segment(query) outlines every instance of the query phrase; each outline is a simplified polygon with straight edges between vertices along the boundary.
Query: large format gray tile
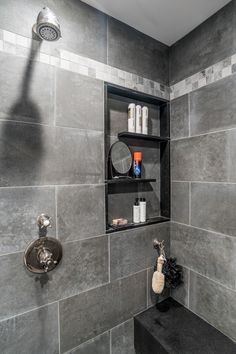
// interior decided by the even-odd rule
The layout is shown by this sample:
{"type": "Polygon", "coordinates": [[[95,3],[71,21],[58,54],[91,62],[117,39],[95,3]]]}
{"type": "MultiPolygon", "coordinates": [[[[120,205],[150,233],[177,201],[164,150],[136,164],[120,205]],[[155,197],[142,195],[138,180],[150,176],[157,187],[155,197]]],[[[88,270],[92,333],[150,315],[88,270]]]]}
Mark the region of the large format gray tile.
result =
{"type": "Polygon", "coordinates": [[[168,56],[169,50],[168,46],[149,37],[129,26],[113,18],[109,17],[108,20],[108,64],[115,67],[137,74],[146,78],[166,84],[168,83],[168,56]]]}
{"type": "Polygon", "coordinates": [[[0,322],[0,352],[3,354],[45,354],[59,354],[58,331],[58,304],[52,304],[13,318],[8,319],[0,322]]]}
{"type": "Polygon", "coordinates": [[[5,254],[13,252],[22,251],[31,240],[38,237],[37,217],[42,213],[48,214],[52,219],[52,228],[48,228],[48,236],[56,236],[55,204],[55,191],[54,187],[27,187],[25,188],[0,188],[0,227],[1,231],[0,242],[0,254],[5,254]]]}
{"type": "Polygon", "coordinates": [[[96,336],[128,319],[145,308],[146,304],[146,271],[144,271],[129,277],[106,285],[62,301],[60,301],[60,326],[61,348],[62,352],[74,347],[87,340],[96,336]]]}
{"type": "Polygon", "coordinates": [[[175,141],[171,142],[172,150],[172,180],[189,181],[195,181],[236,182],[236,130],[221,132],[175,141]]]}
{"type": "Polygon", "coordinates": [[[110,336],[109,332],[105,332],[105,333],[94,338],[82,344],[78,347],[77,348],[66,353],[67,354],[110,354],[110,336]]]}
{"type": "Polygon", "coordinates": [[[36,275],[26,270],[23,264],[23,254],[19,253],[0,257],[1,274],[0,279],[1,296],[0,301],[0,320],[60,299],[65,297],[72,296],[81,292],[103,284],[108,281],[108,241],[106,236],[87,240],[68,243],[63,245],[63,256],[61,264],[51,273],[40,275],[36,275]]]}
{"type": "Polygon", "coordinates": [[[58,228],[58,233],[60,241],[67,241],[81,239],[98,235],[104,234],[105,228],[105,195],[104,186],[100,185],[83,185],[77,186],[57,187],[57,206],[58,228]]]}
{"type": "Polygon", "coordinates": [[[189,182],[172,182],[171,187],[171,216],[172,220],[180,222],[185,224],[189,224],[189,188],[189,182]]]}
{"type": "Polygon", "coordinates": [[[236,184],[219,184],[215,183],[211,184],[207,183],[193,183],[191,186],[191,225],[214,231],[224,233],[229,235],[236,236],[236,223],[235,216],[236,194],[236,184]]]}
{"type": "Polygon", "coordinates": [[[216,283],[193,272],[190,272],[190,310],[191,310],[206,320],[215,327],[231,338],[236,342],[236,320],[235,316],[236,310],[236,304],[235,300],[236,292],[228,289],[216,283]]]}
{"type": "Polygon", "coordinates": [[[236,261],[235,257],[236,247],[236,238],[225,236],[183,225],[171,223],[171,232],[170,236],[171,244],[171,255],[177,258],[178,263],[219,282],[226,286],[236,290],[236,261]]]}
{"type": "Polygon", "coordinates": [[[103,181],[103,132],[88,131],[66,128],[55,128],[24,124],[4,122],[0,124],[0,167],[1,171],[0,186],[36,185],[90,183],[98,183],[103,181]]]}
{"type": "Polygon", "coordinates": [[[0,119],[7,119],[52,125],[54,118],[54,68],[50,66],[38,62],[25,59],[4,53],[0,53],[0,74],[1,78],[0,93],[0,119]]]}
{"type": "Polygon", "coordinates": [[[171,131],[171,138],[175,139],[185,137],[189,135],[189,104],[188,99],[189,101],[188,95],[185,95],[171,101],[170,125],[171,131]]]}
{"type": "Polygon", "coordinates": [[[134,326],[133,319],[130,320],[116,327],[111,330],[111,338],[112,354],[135,354],[134,343],[134,326]]]}
{"type": "Polygon", "coordinates": [[[47,43],[45,40],[42,44],[42,49],[55,55],[61,49],[65,49],[102,62],[106,62],[107,34],[107,16],[82,2],[77,0],[61,1],[54,2],[50,0],[45,0],[43,4],[40,0],[34,0],[30,1],[24,0],[21,1],[21,13],[24,14],[24,22],[19,14],[18,0],[0,1],[0,19],[1,27],[9,31],[17,33],[30,38],[32,37],[32,26],[44,4],[53,10],[59,19],[61,27],[62,37],[59,41],[47,43]]]}
{"type": "Polygon", "coordinates": [[[182,285],[181,283],[177,288],[173,289],[171,289],[171,297],[186,307],[189,307],[189,286],[190,270],[184,267],[182,267],[183,273],[182,285]]]}
{"type": "Polygon", "coordinates": [[[116,279],[139,271],[153,266],[157,255],[157,253],[153,248],[153,241],[156,237],[160,240],[165,240],[166,251],[168,255],[169,245],[169,222],[157,225],[152,225],[132,230],[122,232],[115,234],[111,234],[110,239],[110,245],[111,279],[116,279]]]}
{"type": "Polygon", "coordinates": [[[236,75],[232,75],[200,89],[191,93],[190,96],[190,113],[191,135],[203,133],[210,131],[222,130],[226,128],[231,128],[236,126],[236,75]]]}
{"type": "Polygon", "coordinates": [[[56,77],[56,125],[62,126],[73,127],[83,129],[94,129],[103,131],[103,119],[104,121],[103,112],[103,82],[95,79],[63,70],[57,68],[56,77]]]}
{"type": "Polygon", "coordinates": [[[235,34],[236,30],[235,19],[235,4],[233,0],[229,4],[212,16],[183,38],[181,39],[172,46],[170,50],[170,82],[175,83],[206,68],[211,65],[235,53],[236,49],[235,34]]]}

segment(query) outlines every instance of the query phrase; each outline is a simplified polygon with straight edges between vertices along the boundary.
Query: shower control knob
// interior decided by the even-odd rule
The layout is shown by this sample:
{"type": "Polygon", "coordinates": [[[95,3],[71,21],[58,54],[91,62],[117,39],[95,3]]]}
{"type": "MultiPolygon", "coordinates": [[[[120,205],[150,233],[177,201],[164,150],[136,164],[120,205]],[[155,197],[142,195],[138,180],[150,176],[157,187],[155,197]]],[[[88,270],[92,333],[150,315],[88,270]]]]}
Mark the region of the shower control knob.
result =
{"type": "Polygon", "coordinates": [[[49,249],[43,247],[39,249],[38,253],[38,257],[40,264],[44,267],[45,271],[46,272],[47,272],[49,268],[52,264],[56,264],[52,257],[52,254],[49,249]]]}
{"type": "Polygon", "coordinates": [[[40,214],[42,215],[38,216],[37,221],[39,228],[41,229],[45,228],[46,229],[47,227],[51,227],[50,219],[51,219],[48,215],[44,214],[40,214]]]}

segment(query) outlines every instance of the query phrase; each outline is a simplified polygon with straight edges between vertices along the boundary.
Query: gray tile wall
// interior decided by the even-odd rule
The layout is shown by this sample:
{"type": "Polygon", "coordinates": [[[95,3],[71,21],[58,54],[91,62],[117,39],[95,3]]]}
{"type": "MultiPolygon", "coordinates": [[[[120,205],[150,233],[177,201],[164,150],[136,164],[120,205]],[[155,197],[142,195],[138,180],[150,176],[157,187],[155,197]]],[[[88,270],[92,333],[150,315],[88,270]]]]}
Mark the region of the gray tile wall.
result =
{"type": "MultiPolygon", "coordinates": [[[[171,253],[184,268],[184,285],[172,292],[172,296],[231,338],[236,341],[235,323],[236,267],[235,255],[236,251],[236,225],[235,220],[236,190],[236,160],[235,87],[236,77],[235,74],[198,89],[171,101],[171,133],[173,141],[171,143],[172,189],[172,221],[170,230],[171,244],[171,253]]],[[[235,52],[236,29],[234,20],[235,16],[235,0],[171,48],[171,81],[174,82],[187,77],[235,52]]]]}
{"type": "Polygon", "coordinates": [[[183,38],[170,47],[170,83],[172,84],[182,80],[193,74],[194,74],[235,53],[236,49],[236,21],[235,1],[233,0],[223,8],[183,38]]]}
{"type": "MultiPolygon", "coordinates": [[[[169,232],[168,225],[150,226],[109,236],[105,235],[104,156],[104,117],[103,82],[45,64],[1,52],[0,57],[0,221],[1,230],[0,245],[0,264],[1,268],[0,283],[0,352],[4,354],[16,353],[35,354],[91,353],[95,354],[134,353],[132,316],[150,306],[150,276],[154,258],[152,242],[157,233],[169,249],[169,232]],[[23,253],[27,244],[38,236],[36,217],[43,212],[52,216],[52,226],[48,235],[59,239],[63,246],[63,260],[55,271],[41,276],[30,273],[23,267],[23,253]]],[[[120,23],[116,23],[105,15],[79,1],[71,0],[67,2],[60,0],[56,2],[47,1],[43,4],[50,6],[60,18],[63,38],[57,43],[42,43],[43,52],[59,56],[59,49],[64,49],[104,63],[108,60],[113,61],[113,65],[148,78],[168,83],[168,62],[167,47],[120,23]],[[126,61],[116,61],[123,49],[115,45],[119,37],[126,47],[132,39],[132,47],[126,61]],[[136,60],[138,50],[142,56],[141,60],[136,60]],[[151,49],[145,54],[144,45],[151,49]],[[107,47],[107,28],[110,40],[107,47]],[[127,38],[122,37],[125,28],[127,38]]],[[[22,1],[20,17],[18,0],[0,1],[0,28],[20,34],[30,38],[32,26],[42,5],[38,0],[22,1]]],[[[159,171],[159,158],[157,153],[154,165],[151,158],[147,159],[146,173],[150,175],[159,171]]],[[[157,214],[158,210],[152,209],[159,199],[159,183],[152,187],[155,191],[149,206],[150,212],[157,214]]],[[[159,112],[151,108],[150,130],[157,132],[159,112]]],[[[114,117],[111,135],[116,135],[124,122],[114,117]]],[[[143,191],[148,196],[150,189],[143,191]]]]}

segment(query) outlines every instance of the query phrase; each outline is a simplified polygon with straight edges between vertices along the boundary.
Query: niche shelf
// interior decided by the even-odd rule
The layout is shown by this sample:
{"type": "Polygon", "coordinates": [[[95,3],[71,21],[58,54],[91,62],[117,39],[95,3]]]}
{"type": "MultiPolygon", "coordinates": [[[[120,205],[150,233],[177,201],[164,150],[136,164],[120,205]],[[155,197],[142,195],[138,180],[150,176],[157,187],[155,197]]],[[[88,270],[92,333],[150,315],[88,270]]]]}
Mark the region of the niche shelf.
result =
{"type": "Polygon", "coordinates": [[[111,233],[125,230],[138,228],[143,226],[165,222],[170,220],[170,145],[169,128],[170,124],[169,109],[169,102],[163,99],[108,83],[104,84],[105,140],[104,144],[105,148],[106,167],[105,174],[105,196],[106,218],[106,233],[111,233]],[[125,142],[129,147],[132,153],[135,151],[143,151],[143,168],[142,178],[137,179],[133,178],[111,178],[108,167],[108,158],[110,146],[117,140],[125,142]],[[132,103],[148,106],[149,110],[149,134],[130,133],[126,131],[128,122],[127,112],[129,103],[132,103]],[[132,224],[132,207],[135,197],[146,197],[147,203],[147,219],[146,223],[132,224]],[[111,224],[112,219],[121,217],[128,219],[128,224],[116,226],[111,224]]]}

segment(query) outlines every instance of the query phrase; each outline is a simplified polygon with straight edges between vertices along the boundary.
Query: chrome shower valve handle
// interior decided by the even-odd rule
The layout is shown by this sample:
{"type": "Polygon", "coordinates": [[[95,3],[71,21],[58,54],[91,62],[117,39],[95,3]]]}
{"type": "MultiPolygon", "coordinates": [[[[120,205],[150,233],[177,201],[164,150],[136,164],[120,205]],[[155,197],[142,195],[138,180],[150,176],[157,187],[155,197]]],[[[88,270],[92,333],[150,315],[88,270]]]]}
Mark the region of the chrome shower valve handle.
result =
{"type": "Polygon", "coordinates": [[[52,227],[51,224],[51,220],[50,222],[51,218],[48,215],[44,214],[40,214],[42,215],[39,215],[37,219],[37,223],[40,229],[46,228],[49,227],[51,228],[52,227]]]}
{"type": "Polygon", "coordinates": [[[27,269],[34,273],[46,273],[53,270],[60,262],[62,257],[62,248],[61,243],[57,239],[50,237],[46,236],[48,227],[51,227],[50,218],[47,214],[41,214],[37,219],[37,223],[39,227],[39,238],[31,242],[27,247],[25,251],[24,258],[24,263],[27,269]]]}

